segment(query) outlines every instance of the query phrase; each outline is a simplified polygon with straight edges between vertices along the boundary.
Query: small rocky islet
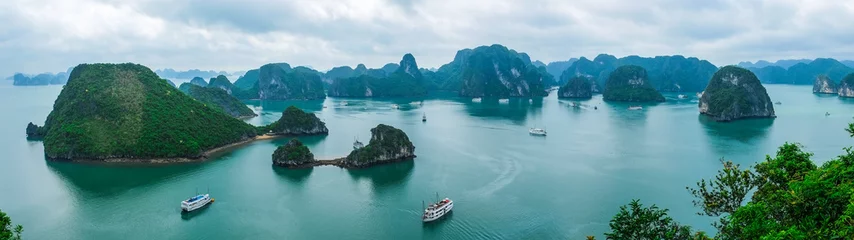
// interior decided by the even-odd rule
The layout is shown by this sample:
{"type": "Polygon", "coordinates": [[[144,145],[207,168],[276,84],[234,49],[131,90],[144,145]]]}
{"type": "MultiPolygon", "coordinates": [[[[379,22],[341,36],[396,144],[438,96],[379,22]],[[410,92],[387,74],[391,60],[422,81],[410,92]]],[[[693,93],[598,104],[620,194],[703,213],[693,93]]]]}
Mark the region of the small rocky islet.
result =
{"type": "Polygon", "coordinates": [[[820,75],[815,78],[815,80],[813,86],[813,93],[826,94],[837,94],[837,88],[836,83],[832,80],[826,75],[820,75]]]}
{"type": "Polygon", "coordinates": [[[726,66],[717,71],[710,81],[707,87],[700,98],[698,106],[700,113],[720,122],[726,122],[740,119],[751,118],[776,118],[773,104],[764,87],[753,73],[747,69],[735,66],[726,66]]]}
{"type": "Polygon", "coordinates": [[[371,129],[372,137],[367,145],[353,150],[348,156],[341,158],[329,160],[315,160],[311,151],[296,138],[292,139],[286,144],[278,147],[272,155],[273,164],[277,166],[289,168],[305,168],[326,165],[337,166],[343,168],[364,168],[376,165],[390,163],[412,159],[416,157],[414,153],[415,147],[403,131],[388,125],[381,124],[371,129]]]}
{"type": "Polygon", "coordinates": [[[634,65],[627,65],[619,67],[611,73],[606,84],[603,98],[605,101],[626,102],[665,102],[665,97],[651,86],[647,72],[644,68],[634,65]]]}
{"type": "Polygon", "coordinates": [[[838,89],[838,93],[839,97],[850,98],[854,98],[854,73],[851,73],[844,77],[843,79],[839,85],[838,89]]]}

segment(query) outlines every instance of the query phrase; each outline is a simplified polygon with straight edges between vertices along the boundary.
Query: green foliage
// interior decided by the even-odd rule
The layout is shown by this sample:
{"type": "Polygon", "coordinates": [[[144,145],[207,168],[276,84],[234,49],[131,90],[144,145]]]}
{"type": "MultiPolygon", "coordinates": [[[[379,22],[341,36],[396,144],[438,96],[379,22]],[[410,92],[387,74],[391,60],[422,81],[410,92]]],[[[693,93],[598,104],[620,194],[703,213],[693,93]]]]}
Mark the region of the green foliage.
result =
{"type": "Polygon", "coordinates": [[[243,103],[236,98],[230,95],[225,91],[215,86],[207,87],[201,87],[193,84],[185,83],[180,86],[180,90],[194,99],[202,103],[206,106],[222,112],[236,118],[257,116],[254,112],[243,103]]]}
{"type": "Polygon", "coordinates": [[[293,138],[286,144],[277,148],[272,155],[273,163],[277,165],[289,166],[296,165],[304,164],[309,162],[314,161],[314,156],[306,146],[300,141],[296,138],[293,138]]]}
{"type": "Polygon", "coordinates": [[[402,130],[384,124],[380,124],[376,127],[371,129],[372,137],[368,144],[363,147],[352,151],[345,160],[345,164],[353,166],[364,166],[384,161],[390,161],[414,157],[414,146],[407,136],[402,130]]]}
{"type": "Polygon", "coordinates": [[[544,78],[549,78],[543,74],[548,74],[545,69],[541,70],[531,64],[529,59],[524,58],[528,55],[520,54],[503,46],[495,44],[490,46],[483,46],[476,48],[469,53],[466,60],[455,64],[461,65],[456,69],[460,74],[453,73],[449,74],[452,78],[457,76],[461,85],[459,91],[461,96],[478,97],[519,97],[546,96],[544,78]]]}
{"type": "Polygon", "coordinates": [[[0,210],[0,240],[20,240],[22,236],[23,228],[21,225],[16,225],[13,227],[12,223],[11,218],[6,215],[7,214],[0,210]]]}
{"type": "Polygon", "coordinates": [[[705,213],[697,213],[711,216],[719,216],[723,214],[730,214],[740,207],[749,191],[755,187],[753,174],[749,169],[739,170],[740,165],[723,159],[720,159],[724,169],[719,170],[714,180],[708,182],[704,179],[696,183],[697,188],[685,187],[696,199],[693,201],[694,205],[703,209],[705,213]]]}
{"type": "Polygon", "coordinates": [[[665,101],[663,95],[654,89],[649,82],[646,70],[641,67],[633,65],[618,66],[618,68],[611,72],[603,94],[603,99],[606,101],[643,102],[661,102],[665,101]]]}
{"type": "Polygon", "coordinates": [[[136,64],[121,64],[82,64],[73,69],[68,83],[57,98],[53,110],[48,116],[44,127],[46,132],[44,140],[45,152],[49,158],[60,159],[148,158],[199,157],[203,151],[256,136],[255,127],[206,106],[173,88],[146,67],[136,64]]]}
{"type": "Polygon", "coordinates": [[[328,133],[328,130],[323,122],[313,113],[307,113],[294,106],[289,106],[283,113],[280,119],[264,128],[265,131],[271,131],[275,134],[296,135],[303,135],[324,134],[328,133]]]}
{"type": "Polygon", "coordinates": [[[667,209],[660,209],[656,206],[645,207],[636,199],[627,205],[620,207],[620,211],[613,217],[609,224],[611,232],[605,233],[606,239],[617,239],[621,240],[626,239],[640,240],[677,239],[707,239],[704,233],[693,234],[690,227],[681,225],[667,215],[667,209]]]}
{"type": "Polygon", "coordinates": [[[34,124],[30,122],[27,127],[26,130],[27,138],[30,139],[42,139],[44,136],[46,132],[45,128],[34,124]]]}
{"type": "Polygon", "coordinates": [[[234,87],[244,90],[248,90],[255,86],[259,78],[259,69],[255,69],[247,71],[243,76],[242,76],[237,79],[234,83],[234,87]]]}
{"type": "Polygon", "coordinates": [[[199,77],[194,77],[189,83],[199,86],[203,86],[202,87],[209,85],[208,84],[203,78],[199,77]]]}
{"type": "Polygon", "coordinates": [[[223,90],[229,93],[231,92],[234,86],[228,79],[228,78],[223,75],[218,75],[217,77],[213,78],[211,78],[209,83],[208,83],[207,87],[212,88],[218,88],[223,90]]]}

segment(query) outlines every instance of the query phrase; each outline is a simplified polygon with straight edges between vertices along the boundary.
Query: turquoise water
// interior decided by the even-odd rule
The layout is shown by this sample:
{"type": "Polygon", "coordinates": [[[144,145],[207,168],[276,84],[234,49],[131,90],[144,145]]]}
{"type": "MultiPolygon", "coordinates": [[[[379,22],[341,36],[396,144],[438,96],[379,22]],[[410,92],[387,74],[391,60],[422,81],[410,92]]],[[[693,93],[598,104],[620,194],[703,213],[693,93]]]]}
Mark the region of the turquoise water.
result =
{"type": "Polygon", "coordinates": [[[544,99],[474,102],[445,93],[425,99],[423,107],[407,104],[420,99],[381,99],[367,100],[331,98],[321,101],[274,102],[249,101],[261,114],[248,123],[265,125],[277,119],[285,108],[291,104],[316,113],[330,128],[329,136],[301,138],[320,159],[346,156],[355,137],[365,141],[370,138],[370,128],[382,122],[403,129],[414,143],[418,157],[413,161],[360,170],[348,170],[332,167],[298,170],[279,169],[271,166],[271,153],[288,139],[255,142],[206,162],[163,166],[109,166],[46,162],[41,142],[25,140],[24,127],[31,121],[42,124],[62,86],[32,87],[0,86],[0,110],[5,114],[0,123],[0,208],[11,216],[15,223],[24,225],[26,239],[488,239],[581,239],[590,234],[601,238],[617,208],[635,198],[668,209],[676,220],[710,232],[713,219],[697,215],[685,187],[716,174],[721,156],[747,166],[761,160],[786,141],[799,142],[815,154],[814,161],[821,163],[841,154],[843,147],[854,145],[843,129],[854,116],[854,101],[811,94],[811,86],[766,85],[772,99],[783,103],[776,106],[777,120],[749,120],[730,123],[713,123],[698,115],[696,100],[678,100],[670,94],[666,103],[645,106],[641,111],[627,111],[628,104],[603,103],[600,96],[582,102],[582,108],[574,108],[552,95],[544,99]],[[434,200],[437,192],[456,201],[453,215],[435,224],[421,224],[422,201],[434,200]],[[210,192],[217,202],[196,214],[181,215],[179,203],[197,192],[210,192]],[[529,127],[546,128],[550,134],[546,137],[528,136],[529,127]],[[428,122],[421,123],[422,112],[427,114],[428,122]],[[391,109],[391,104],[401,104],[400,110],[391,109]]]}

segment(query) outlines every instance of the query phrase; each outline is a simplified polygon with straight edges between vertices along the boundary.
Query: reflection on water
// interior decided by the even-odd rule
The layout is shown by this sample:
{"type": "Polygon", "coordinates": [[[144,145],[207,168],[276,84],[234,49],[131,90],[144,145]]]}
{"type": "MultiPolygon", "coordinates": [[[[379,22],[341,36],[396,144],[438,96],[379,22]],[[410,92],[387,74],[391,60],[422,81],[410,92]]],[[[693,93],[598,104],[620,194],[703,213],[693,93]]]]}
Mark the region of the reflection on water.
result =
{"type": "Polygon", "coordinates": [[[185,221],[188,221],[198,216],[203,215],[206,211],[207,213],[207,209],[213,207],[210,205],[212,205],[216,204],[213,202],[203,206],[203,207],[190,212],[186,212],[182,211],[180,215],[181,215],[181,219],[185,221]]]}
{"type": "Polygon", "coordinates": [[[244,102],[252,108],[260,107],[265,111],[269,111],[281,113],[288,107],[293,105],[307,112],[314,112],[322,110],[323,105],[325,100],[322,99],[318,100],[309,100],[305,101],[291,100],[245,100],[244,102]]]}
{"type": "Polygon", "coordinates": [[[152,185],[159,182],[181,175],[186,175],[200,170],[205,166],[201,163],[176,164],[164,166],[130,166],[83,164],[77,163],[48,161],[46,159],[48,168],[66,182],[66,184],[80,190],[84,194],[105,197],[114,196],[138,186],[152,185]]]}
{"type": "Polygon", "coordinates": [[[509,119],[517,124],[524,124],[525,120],[530,117],[535,118],[539,118],[542,113],[543,101],[541,96],[536,98],[515,98],[507,99],[485,98],[478,101],[467,98],[457,98],[456,100],[463,104],[467,113],[471,116],[477,117],[509,119]]]}
{"type": "Polygon", "coordinates": [[[347,171],[351,178],[357,181],[362,179],[366,179],[370,182],[375,193],[381,193],[390,188],[404,188],[407,184],[410,176],[414,167],[415,160],[405,160],[401,162],[385,164],[363,169],[348,169],[347,171]]]}
{"type": "Polygon", "coordinates": [[[708,137],[724,137],[739,141],[743,143],[751,143],[754,139],[764,137],[768,132],[768,128],[774,123],[774,118],[766,118],[744,119],[731,122],[718,122],[707,116],[698,113],[698,119],[701,123],[706,131],[708,137]]]}
{"type": "Polygon", "coordinates": [[[314,168],[291,169],[283,167],[276,166],[271,164],[273,171],[280,177],[291,182],[296,183],[303,183],[311,174],[314,168]]]}

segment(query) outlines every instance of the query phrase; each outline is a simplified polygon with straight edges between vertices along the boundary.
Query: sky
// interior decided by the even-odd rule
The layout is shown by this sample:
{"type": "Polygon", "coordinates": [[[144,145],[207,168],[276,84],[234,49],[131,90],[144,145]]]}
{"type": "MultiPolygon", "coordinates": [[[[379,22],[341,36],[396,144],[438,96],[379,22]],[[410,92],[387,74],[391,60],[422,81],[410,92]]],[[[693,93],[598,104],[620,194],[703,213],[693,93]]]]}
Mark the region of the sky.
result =
{"type": "Polygon", "coordinates": [[[364,64],[371,68],[378,68],[387,63],[398,62],[405,53],[413,53],[420,67],[438,67],[452,60],[457,50],[498,43],[530,55],[532,59],[549,62],[584,56],[591,59],[601,52],[621,56],[685,55],[708,60],[719,66],[746,61],[828,57],[854,60],[854,0],[476,0],[248,0],[238,1],[216,0],[2,0],[0,5],[0,76],[8,76],[16,72],[33,73],[63,71],[80,63],[111,62],[135,62],[157,70],[163,68],[238,71],[257,68],[265,63],[285,62],[326,71],[334,66],[364,64]]]}

